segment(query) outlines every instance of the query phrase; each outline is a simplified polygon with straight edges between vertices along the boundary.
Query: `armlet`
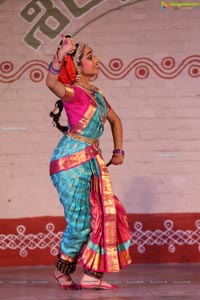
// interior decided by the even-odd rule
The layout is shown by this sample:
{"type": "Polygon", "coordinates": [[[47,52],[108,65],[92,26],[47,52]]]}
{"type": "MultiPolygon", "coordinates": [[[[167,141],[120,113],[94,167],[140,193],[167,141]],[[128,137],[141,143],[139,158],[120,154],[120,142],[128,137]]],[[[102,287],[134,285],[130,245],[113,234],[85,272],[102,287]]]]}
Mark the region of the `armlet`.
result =
{"type": "Polygon", "coordinates": [[[65,93],[62,99],[64,101],[70,101],[74,95],[74,91],[73,87],[69,86],[70,85],[65,85],[65,93]]]}

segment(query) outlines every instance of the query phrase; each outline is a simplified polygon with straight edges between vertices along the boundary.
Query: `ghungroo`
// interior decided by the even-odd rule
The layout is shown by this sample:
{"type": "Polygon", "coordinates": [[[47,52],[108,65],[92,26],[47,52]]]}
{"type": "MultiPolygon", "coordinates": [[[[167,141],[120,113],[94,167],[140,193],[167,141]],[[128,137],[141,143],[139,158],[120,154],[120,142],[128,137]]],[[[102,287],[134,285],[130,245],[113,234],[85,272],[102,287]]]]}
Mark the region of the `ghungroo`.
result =
{"type": "Polygon", "coordinates": [[[60,259],[60,255],[58,255],[57,258],[55,265],[57,269],[57,270],[66,275],[70,275],[69,274],[74,272],[76,268],[76,262],[70,262],[61,258],[60,259]]]}
{"type": "Polygon", "coordinates": [[[102,279],[103,277],[103,273],[102,272],[98,272],[90,270],[86,270],[84,271],[86,275],[94,277],[97,279],[102,279]]]}

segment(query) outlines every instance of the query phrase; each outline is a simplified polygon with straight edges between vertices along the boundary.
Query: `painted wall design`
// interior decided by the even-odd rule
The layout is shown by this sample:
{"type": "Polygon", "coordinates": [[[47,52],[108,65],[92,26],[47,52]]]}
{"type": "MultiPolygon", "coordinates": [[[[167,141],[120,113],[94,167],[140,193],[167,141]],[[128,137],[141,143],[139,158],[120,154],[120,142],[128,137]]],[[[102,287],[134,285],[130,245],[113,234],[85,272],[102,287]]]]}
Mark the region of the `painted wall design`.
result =
{"type": "MultiPolygon", "coordinates": [[[[200,55],[195,55],[185,58],[177,67],[174,57],[166,57],[161,61],[160,65],[156,63],[152,60],[147,58],[139,58],[135,59],[126,66],[124,68],[123,65],[124,65],[122,60],[118,58],[113,58],[109,63],[108,67],[101,63],[100,64],[100,72],[104,74],[107,79],[114,80],[119,80],[124,78],[129,75],[129,73],[133,74],[138,79],[145,79],[150,76],[150,72],[154,73],[161,78],[166,79],[173,79],[180,75],[182,72],[186,71],[188,75],[194,78],[198,78],[200,75],[200,55]]],[[[45,76],[46,72],[48,68],[48,63],[41,61],[33,60],[24,64],[17,70],[13,74],[14,68],[14,63],[7,61],[1,62],[1,67],[0,82],[5,83],[9,83],[13,82],[19,79],[26,72],[28,73],[30,68],[29,78],[34,82],[39,82],[43,80],[45,76]]]]}
{"type": "MultiPolygon", "coordinates": [[[[48,172],[50,155],[62,135],[52,127],[49,114],[57,98],[45,87],[45,79],[48,66],[63,33],[70,33],[79,41],[84,41],[93,47],[97,56],[101,60],[99,78],[94,78],[95,84],[101,88],[109,102],[121,117],[124,129],[124,146],[126,153],[125,164],[119,168],[109,167],[115,192],[125,206],[128,213],[130,226],[133,233],[133,242],[131,253],[134,262],[199,262],[200,216],[200,204],[199,200],[200,186],[200,103],[199,99],[200,55],[199,29],[200,23],[200,7],[170,7],[168,2],[153,0],[21,0],[0,0],[0,31],[0,108],[1,112],[0,125],[0,170],[2,174],[0,184],[0,244],[1,262],[5,265],[52,264],[57,250],[64,224],[62,219],[63,211],[54,188],[51,183],[48,172]]],[[[111,134],[107,126],[101,144],[105,160],[109,160],[113,149],[111,134]]]]}
{"type": "Polygon", "coordinates": [[[35,49],[39,48],[42,42],[36,38],[35,33],[38,31],[42,32],[45,35],[52,39],[56,38],[63,30],[67,30],[71,23],[78,18],[82,18],[89,13],[93,11],[96,7],[100,8],[99,13],[95,18],[91,18],[89,22],[85,23],[82,27],[78,28],[73,35],[74,36],[89,24],[93,22],[97,19],[102,17],[102,15],[107,14],[114,10],[130,5],[135,3],[123,4],[130,1],[118,1],[114,8],[108,4],[109,6],[104,10],[103,4],[105,4],[106,0],[96,0],[86,1],[86,4],[80,5],[77,4],[77,1],[71,0],[64,0],[56,1],[57,6],[53,4],[56,2],[43,0],[38,1],[32,0],[20,11],[20,17],[27,22],[31,23],[32,27],[31,28],[24,38],[24,42],[31,47],[35,49]],[[61,7],[60,10],[58,4],[65,6],[68,13],[64,14],[61,7]],[[72,15],[69,18],[68,14],[72,15]]]}
{"type": "MultiPolygon", "coordinates": [[[[174,230],[174,222],[171,220],[166,220],[163,225],[164,225],[164,230],[156,229],[155,231],[149,230],[143,230],[143,224],[138,221],[134,223],[134,231],[132,237],[132,241],[131,245],[136,245],[138,253],[142,253],[146,252],[145,246],[157,245],[160,246],[164,245],[168,245],[168,251],[172,253],[176,252],[176,245],[197,245],[198,250],[200,253],[199,229],[200,231],[200,220],[196,220],[195,225],[195,230],[174,230]]],[[[16,234],[9,234],[7,235],[1,234],[0,237],[1,242],[0,247],[1,250],[11,249],[12,250],[19,249],[19,256],[25,257],[29,254],[27,250],[43,249],[50,248],[50,254],[56,256],[59,252],[59,246],[61,239],[62,235],[62,231],[55,233],[55,225],[52,223],[47,223],[45,227],[46,233],[42,232],[39,232],[35,234],[29,233],[31,234],[26,234],[26,226],[22,225],[17,226],[16,230],[16,234]]]]}
{"type": "MultiPolygon", "coordinates": [[[[195,214],[182,214],[142,215],[128,215],[129,223],[132,233],[132,244],[130,251],[133,262],[138,263],[182,262],[199,262],[200,242],[199,238],[200,230],[200,222],[199,215],[195,214]],[[188,223],[184,224],[184,219],[188,219],[188,223]]],[[[52,264],[59,251],[59,245],[65,225],[65,220],[61,217],[38,217],[36,218],[11,220],[9,228],[5,228],[6,221],[1,220],[0,224],[4,229],[0,236],[0,248],[1,258],[0,260],[1,266],[16,265],[27,265],[52,264]]]]}

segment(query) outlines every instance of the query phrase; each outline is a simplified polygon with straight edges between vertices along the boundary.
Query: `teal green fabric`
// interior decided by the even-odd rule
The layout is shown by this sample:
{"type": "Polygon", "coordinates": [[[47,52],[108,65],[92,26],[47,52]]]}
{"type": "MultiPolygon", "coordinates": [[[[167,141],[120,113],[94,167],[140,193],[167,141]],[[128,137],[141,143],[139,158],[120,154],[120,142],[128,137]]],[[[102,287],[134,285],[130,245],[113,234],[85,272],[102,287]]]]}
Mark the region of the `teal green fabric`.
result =
{"type": "MultiPolygon", "coordinates": [[[[52,181],[57,190],[61,204],[63,205],[65,217],[67,224],[66,228],[63,234],[60,246],[60,251],[65,254],[73,258],[78,256],[83,246],[88,240],[90,229],[91,216],[90,211],[90,187],[91,179],[93,174],[100,176],[96,159],[95,158],[76,167],[56,173],[51,176],[52,181]]],[[[90,145],[87,143],[73,139],[65,134],[59,142],[52,154],[51,161],[70,155],[84,149],[90,145]]],[[[79,133],[81,135],[95,139],[99,139],[103,133],[104,129],[102,122],[100,120],[100,114],[98,106],[93,116],[86,128],[79,133]]],[[[107,112],[107,107],[102,97],[99,93],[95,92],[96,101],[97,101],[104,116],[107,112]]]]}

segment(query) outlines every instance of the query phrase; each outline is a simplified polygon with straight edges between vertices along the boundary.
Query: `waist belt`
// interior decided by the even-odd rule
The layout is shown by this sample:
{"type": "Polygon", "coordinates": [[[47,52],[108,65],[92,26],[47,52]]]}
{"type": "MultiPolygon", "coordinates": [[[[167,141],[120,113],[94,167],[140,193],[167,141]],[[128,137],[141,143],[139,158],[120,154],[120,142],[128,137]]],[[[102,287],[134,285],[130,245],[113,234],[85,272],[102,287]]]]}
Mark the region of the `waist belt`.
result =
{"type": "Polygon", "coordinates": [[[69,132],[68,132],[65,134],[72,138],[76,140],[77,140],[90,144],[95,144],[93,145],[97,146],[99,145],[99,141],[96,139],[94,139],[87,137],[79,135],[69,132]]]}

